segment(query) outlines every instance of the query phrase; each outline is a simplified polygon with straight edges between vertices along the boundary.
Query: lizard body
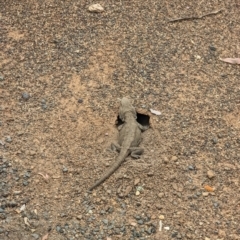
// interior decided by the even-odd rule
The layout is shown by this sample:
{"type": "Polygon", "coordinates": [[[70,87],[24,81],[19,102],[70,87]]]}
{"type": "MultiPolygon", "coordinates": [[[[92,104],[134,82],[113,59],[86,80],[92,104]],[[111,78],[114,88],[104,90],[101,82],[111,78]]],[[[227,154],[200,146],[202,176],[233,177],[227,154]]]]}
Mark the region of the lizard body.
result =
{"type": "Polygon", "coordinates": [[[98,186],[114,173],[124,161],[127,156],[131,154],[132,158],[138,158],[143,153],[143,149],[138,147],[141,141],[141,132],[146,129],[136,121],[137,116],[135,108],[132,105],[130,100],[125,97],[121,101],[119,111],[119,118],[124,122],[119,128],[119,135],[117,144],[112,143],[111,148],[114,149],[114,148],[118,150],[119,154],[114,163],[98,181],[94,185],[89,188],[89,191],[91,191],[98,186]]]}

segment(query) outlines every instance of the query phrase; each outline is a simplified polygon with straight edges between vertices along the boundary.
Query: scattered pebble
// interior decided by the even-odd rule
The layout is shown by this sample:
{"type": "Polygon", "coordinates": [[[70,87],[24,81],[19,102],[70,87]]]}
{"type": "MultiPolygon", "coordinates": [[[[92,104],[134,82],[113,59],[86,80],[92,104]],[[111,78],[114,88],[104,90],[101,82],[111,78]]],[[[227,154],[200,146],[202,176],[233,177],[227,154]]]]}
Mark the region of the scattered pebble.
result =
{"type": "Polygon", "coordinates": [[[215,173],[211,170],[209,170],[208,172],[207,170],[207,175],[209,179],[213,179],[215,177],[215,173]]]}
{"type": "Polygon", "coordinates": [[[213,138],[212,140],[213,144],[217,144],[218,143],[218,139],[217,138],[213,138]]]}
{"type": "Polygon", "coordinates": [[[56,231],[60,233],[63,233],[63,229],[59,226],[56,226],[56,231]]]}
{"type": "Polygon", "coordinates": [[[4,79],[3,75],[0,75],[0,81],[3,81],[4,79]]]}
{"type": "Polygon", "coordinates": [[[189,170],[194,170],[195,169],[194,166],[190,165],[188,167],[189,170]]]}
{"type": "Polygon", "coordinates": [[[144,224],[143,220],[139,219],[141,220],[139,220],[136,222],[140,225],[143,225],[144,224]]]}
{"type": "Polygon", "coordinates": [[[32,235],[34,238],[35,239],[39,239],[39,235],[35,233],[36,234],[32,234],[32,235]]]}
{"type": "Polygon", "coordinates": [[[9,143],[12,142],[12,138],[9,136],[8,135],[5,139],[5,141],[9,143]]]}
{"type": "Polygon", "coordinates": [[[135,179],[134,184],[135,186],[139,184],[140,182],[140,178],[136,178],[138,179],[135,179]]]}
{"type": "Polygon", "coordinates": [[[159,210],[163,209],[163,205],[157,204],[156,203],[156,208],[159,210]]]}
{"type": "Polygon", "coordinates": [[[164,227],[164,229],[168,231],[169,229],[170,231],[170,227],[168,226],[164,227]]]}
{"type": "Polygon", "coordinates": [[[89,6],[88,10],[91,12],[100,13],[104,11],[104,8],[99,4],[93,4],[89,6]]]}
{"type": "Polygon", "coordinates": [[[108,225],[108,219],[103,219],[102,222],[106,225],[108,225]]]}
{"type": "Polygon", "coordinates": [[[159,198],[162,198],[164,195],[163,191],[162,193],[161,191],[158,195],[159,198]]]}
{"type": "Polygon", "coordinates": [[[43,110],[46,110],[47,108],[47,104],[42,104],[42,106],[41,106],[43,110]]]}
{"type": "Polygon", "coordinates": [[[153,172],[149,172],[148,171],[147,176],[151,177],[155,174],[153,172]]]}
{"type": "Polygon", "coordinates": [[[80,215],[76,216],[77,219],[80,220],[82,219],[82,215],[80,215]]]}
{"type": "Polygon", "coordinates": [[[219,207],[219,203],[218,202],[214,202],[213,204],[215,208],[218,208],[219,207]]]}
{"type": "Polygon", "coordinates": [[[212,51],[216,51],[217,50],[216,47],[212,46],[209,46],[209,49],[212,51]]]}
{"type": "Polygon", "coordinates": [[[22,98],[27,101],[27,99],[28,101],[30,97],[29,93],[25,92],[23,93],[22,94],[22,98]]]}
{"type": "Polygon", "coordinates": [[[83,103],[83,99],[79,98],[81,99],[78,99],[78,103],[83,103]]]}
{"type": "Polygon", "coordinates": [[[165,219],[164,215],[160,215],[159,218],[160,220],[164,220],[165,219]]]}

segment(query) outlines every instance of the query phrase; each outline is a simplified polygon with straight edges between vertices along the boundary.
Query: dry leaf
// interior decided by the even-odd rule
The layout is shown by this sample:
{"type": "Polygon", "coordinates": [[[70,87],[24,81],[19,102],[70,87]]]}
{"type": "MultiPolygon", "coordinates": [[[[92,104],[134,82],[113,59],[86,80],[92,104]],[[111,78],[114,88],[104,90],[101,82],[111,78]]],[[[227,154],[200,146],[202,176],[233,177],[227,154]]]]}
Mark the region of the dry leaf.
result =
{"type": "Polygon", "coordinates": [[[223,58],[225,59],[220,58],[221,61],[233,64],[240,64],[240,58],[223,58]]]}
{"type": "Polygon", "coordinates": [[[42,240],[47,240],[48,238],[48,233],[42,237],[42,240]]]}
{"type": "Polygon", "coordinates": [[[206,185],[205,184],[204,189],[209,192],[213,192],[214,190],[215,189],[209,186],[210,185],[206,185]]]}
{"type": "Polygon", "coordinates": [[[153,109],[150,109],[150,112],[156,115],[161,115],[161,112],[153,109]]]}

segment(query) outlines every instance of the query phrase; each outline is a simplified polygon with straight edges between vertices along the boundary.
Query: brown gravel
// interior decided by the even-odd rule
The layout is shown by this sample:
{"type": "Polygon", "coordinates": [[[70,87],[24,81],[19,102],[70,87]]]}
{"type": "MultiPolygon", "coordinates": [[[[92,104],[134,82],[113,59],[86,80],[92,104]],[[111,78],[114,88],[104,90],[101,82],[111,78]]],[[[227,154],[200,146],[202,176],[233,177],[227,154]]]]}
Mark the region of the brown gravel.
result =
{"type": "Polygon", "coordinates": [[[22,240],[41,239],[49,233],[47,240],[97,239],[101,240],[129,239],[178,239],[223,240],[240,239],[240,196],[239,192],[240,148],[240,104],[239,65],[233,65],[222,62],[218,58],[239,57],[240,7],[238,1],[225,0],[181,1],[134,0],[106,1],[95,2],[74,0],[70,1],[53,0],[33,1],[0,0],[0,205],[0,239],[22,240]],[[86,193],[88,188],[114,160],[117,154],[107,150],[111,142],[116,139],[117,130],[114,124],[117,116],[118,104],[117,98],[128,96],[134,99],[134,106],[150,115],[151,128],[144,133],[141,146],[146,150],[139,160],[128,159],[114,174],[91,194],[86,193]],[[105,10],[101,13],[90,13],[87,8],[94,3],[100,3],[105,10]],[[151,115],[149,108],[162,112],[160,116],[151,115]],[[198,19],[193,17],[203,15],[220,10],[220,12],[198,19]],[[194,18],[181,21],[169,22],[173,18],[194,18]],[[215,190],[208,193],[203,186],[209,186],[215,190]],[[158,230],[162,221],[162,231],[158,230]]]}

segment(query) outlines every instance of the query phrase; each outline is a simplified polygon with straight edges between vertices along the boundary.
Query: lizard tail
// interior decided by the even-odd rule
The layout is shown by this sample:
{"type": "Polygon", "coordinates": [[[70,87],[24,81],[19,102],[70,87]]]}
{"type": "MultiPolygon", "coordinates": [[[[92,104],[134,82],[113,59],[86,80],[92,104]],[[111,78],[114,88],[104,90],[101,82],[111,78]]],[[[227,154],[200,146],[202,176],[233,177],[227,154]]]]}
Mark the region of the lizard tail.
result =
{"type": "Polygon", "coordinates": [[[119,155],[116,160],[115,162],[107,171],[93,186],[89,188],[89,191],[91,191],[96,187],[100,185],[102,183],[116,171],[120,166],[125,159],[130,153],[132,151],[128,150],[124,150],[124,152],[120,151],[119,155]]]}

